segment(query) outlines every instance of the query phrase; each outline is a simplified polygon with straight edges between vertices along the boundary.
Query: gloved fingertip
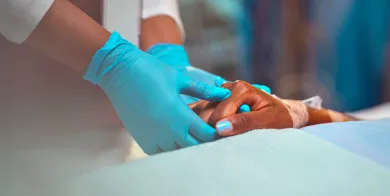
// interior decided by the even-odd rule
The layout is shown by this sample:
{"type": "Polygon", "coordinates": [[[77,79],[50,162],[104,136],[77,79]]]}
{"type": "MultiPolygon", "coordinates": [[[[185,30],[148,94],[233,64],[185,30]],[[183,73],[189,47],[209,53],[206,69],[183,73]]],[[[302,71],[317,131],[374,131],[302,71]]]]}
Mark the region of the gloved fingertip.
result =
{"type": "Polygon", "coordinates": [[[250,112],[251,111],[249,106],[245,104],[243,105],[239,108],[239,112],[250,112]]]}
{"type": "Polygon", "coordinates": [[[216,77],[215,81],[215,85],[218,87],[222,86],[226,81],[226,80],[221,77],[216,77]]]}
{"type": "Polygon", "coordinates": [[[230,90],[214,86],[203,82],[190,80],[188,78],[186,79],[181,79],[184,81],[180,89],[180,94],[183,94],[209,101],[215,102],[216,101],[221,101],[229,97],[231,94],[230,90]]]}
{"type": "Polygon", "coordinates": [[[163,152],[163,150],[159,147],[155,147],[153,148],[149,147],[151,146],[143,147],[140,146],[143,152],[150,156],[153,155],[163,152]]]}
{"type": "Polygon", "coordinates": [[[211,101],[214,102],[222,101],[226,99],[231,95],[231,91],[228,89],[223,88],[214,86],[209,86],[211,85],[205,84],[208,86],[208,90],[206,87],[205,93],[206,95],[205,100],[211,101]]]}
{"type": "Polygon", "coordinates": [[[264,91],[265,92],[269,94],[271,94],[271,90],[268,86],[256,84],[253,84],[251,85],[259,89],[264,91]]]}
{"type": "MultiPolygon", "coordinates": [[[[219,138],[218,137],[217,130],[205,123],[200,119],[201,123],[202,124],[196,123],[198,124],[192,124],[189,129],[190,136],[191,135],[194,139],[195,140],[199,142],[197,143],[201,143],[214,141],[219,138]]],[[[197,121],[196,119],[195,121],[197,121]]]]}
{"type": "Polygon", "coordinates": [[[215,89],[215,95],[217,96],[215,96],[217,100],[215,101],[221,101],[226,99],[231,95],[231,91],[228,89],[221,88],[217,87],[215,87],[216,91],[215,89]]]}

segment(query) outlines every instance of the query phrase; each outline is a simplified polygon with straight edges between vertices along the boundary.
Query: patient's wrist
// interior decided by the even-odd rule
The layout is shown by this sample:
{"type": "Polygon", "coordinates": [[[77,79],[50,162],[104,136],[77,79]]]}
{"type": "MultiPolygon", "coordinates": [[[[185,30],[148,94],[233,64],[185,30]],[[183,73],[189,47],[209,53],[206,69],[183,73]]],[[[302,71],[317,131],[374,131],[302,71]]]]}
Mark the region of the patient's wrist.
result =
{"type": "Polygon", "coordinates": [[[337,122],[341,122],[354,121],[358,120],[357,118],[338,112],[332,110],[326,109],[317,109],[309,107],[308,106],[309,120],[307,126],[309,125],[313,125],[326,123],[337,122]]]}
{"type": "Polygon", "coordinates": [[[309,107],[307,107],[308,112],[309,116],[309,118],[308,122],[306,126],[318,124],[328,123],[332,122],[332,121],[327,111],[328,110],[321,109],[317,109],[309,107]]]}
{"type": "Polygon", "coordinates": [[[281,99],[288,111],[291,117],[293,124],[293,128],[301,128],[307,125],[309,119],[309,115],[307,110],[307,106],[301,101],[293,100],[281,99]]]}

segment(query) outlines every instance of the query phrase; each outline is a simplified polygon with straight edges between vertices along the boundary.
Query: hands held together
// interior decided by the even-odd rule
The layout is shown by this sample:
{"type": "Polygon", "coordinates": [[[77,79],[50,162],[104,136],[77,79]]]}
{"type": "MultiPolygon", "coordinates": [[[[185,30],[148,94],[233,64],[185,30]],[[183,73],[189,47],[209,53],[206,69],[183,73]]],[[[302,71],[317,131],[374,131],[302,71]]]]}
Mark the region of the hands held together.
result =
{"type": "Polygon", "coordinates": [[[301,101],[282,100],[243,81],[222,84],[222,88],[218,88],[219,84],[225,82],[222,78],[190,66],[184,48],[176,45],[159,45],[153,48],[146,53],[141,51],[135,46],[125,40],[117,33],[113,33],[104,46],[95,53],[84,78],[101,87],[107,95],[125,126],[143,150],[148,154],[153,154],[164,151],[169,151],[216,140],[219,136],[230,136],[256,129],[265,128],[286,128],[290,127],[299,128],[311,122],[323,122],[323,118],[329,121],[328,111],[309,110],[301,101]],[[310,121],[308,112],[319,114],[318,121],[310,121]],[[251,112],[241,112],[244,104],[249,106],[251,112]],[[200,99],[208,101],[195,102],[200,99]],[[191,109],[186,105],[190,104],[191,109]]]}
{"type": "Polygon", "coordinates": [[[244,81],[235,81],[237,82],[223,84],[222,87],[230,90],[232,94],[226,100],[219,102],[200,101],[189,105],[192,110],[211,126],[216,127],[217,131],[220,136],[228,136],[240,134],[254,129],[265,128],[286,128],[293,127],[293,121],[288,109],[282,101],[264,91],[259,89],[244,81]],[[240,112],[240,107],[246,103],[250,108],[251,112],[240,112]]]}
{"type": "Polygon", "coordinates": [[[223,84],[222,87],[231,90],[231,96],[220,102],[200,101],[189,105],[191,109],[203,119],[207,123],[211,126],[216,128],[217,132],[220,136],[231,136],[247,132],[252,130],[269,128],[273,129],[294,128],[300,128],[311,125],[326,123],[352,121],[359,120],[351,116],[328,109],[321,108],[321,103],[310,103],[314,98],[303,101],[281,99],[266,92],[266,90],[262,89],[243,81],[235,81],[237,82],[223,84]],[[250,112],[241,112],[244,104],[250,107],[250,112]]]}

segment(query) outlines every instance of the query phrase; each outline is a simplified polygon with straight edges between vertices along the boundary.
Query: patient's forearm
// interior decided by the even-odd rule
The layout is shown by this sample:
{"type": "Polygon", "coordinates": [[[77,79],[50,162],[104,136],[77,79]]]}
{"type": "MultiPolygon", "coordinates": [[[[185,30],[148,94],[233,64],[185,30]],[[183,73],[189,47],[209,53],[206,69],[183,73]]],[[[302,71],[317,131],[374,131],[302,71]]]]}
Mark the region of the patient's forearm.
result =
{"type": "Polygon", "coordinates": [[[225,137],[239,134],[247,132],[251,130],[270,128],[274,129],[293,128],[302,128],[306,126],[326,123],[337,122],[354,121],[358,119],[348,115],[331,110],[321,108],[322,101],[320,97],[314,97],[303,101],[297,100],[281,99],[275,95],[271,95],[264,91],[258,89],[249,83],[242,81],[236,81],[232,83],[228,82],[222,85],[222,87],[231,90],[231,97],[218,103],[214,103],[206,101],[201,101],[188,105],[202,120],[215,127],[219,135],[225,137]],[[243,111],[243,103],[249,106],[250,111],[243,111]]]}
{"type": "Polygon", "coordinates": [[[331,110],[325,109],[316,109],[309,107],[307,107],[308,112],[309,116],[308,122],[307,126],[312,125],[327,123],[336,122],[340,122],[353,121],[360,120],[356,118],[342,113],[331,110]]]}

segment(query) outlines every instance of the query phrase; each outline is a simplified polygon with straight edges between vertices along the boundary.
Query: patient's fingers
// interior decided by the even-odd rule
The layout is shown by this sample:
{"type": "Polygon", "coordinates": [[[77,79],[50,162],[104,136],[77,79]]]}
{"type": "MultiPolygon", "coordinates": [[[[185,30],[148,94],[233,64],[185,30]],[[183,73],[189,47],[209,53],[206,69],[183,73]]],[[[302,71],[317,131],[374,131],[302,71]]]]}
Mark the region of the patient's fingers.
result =
{"type": "Polygon", "coordinates": [[[200,112],[203,111],[203,110],[208,103],[208,101],[201,100],[203,101],[199,101],[188,105],[195,113],[199,115],[200,112]]]}
{"type": "Polygon", "coordinates": [[[259,111],[252,112],[246,113],[235,114],[225,118],[217,122],[216,127],[217,133],[221,136],[230,136],[239,134],[247,132],[255,129],[272,128],[278,129],[285,128],[292,128],[293,124],[291,117],[288,111],[285,107],[276,107],[278,108],[270,107],[266,107],[259,111]]]}
{"type": "Polygon", "coordinates": [[[221,87],[224,88],[230,89],[233,84],[232,82],[227,82],[223,84],[222,83],[221,87]]]}
{"type": "Polygon", "coordinates": [[[213,112],[215,108],[218,103],[214,102],[202,101],[201,101],[194,103],[189,105],[189,106],[204,122],[208,123],[209,119],[209,118],[213,112]]]}
{"type": "MultiPolygon", "coordinates": [[[[211,115],[208,122],[210,125],[214,126],[220,119],[236,114],[239,109],[241,105],[245,104],[249,105],[250,108],[259,103],[256,103],[255,97],[251,96],[245,95],[240,96],[236,94],[237,95],[233,96],[234,94],[226,100],[218,104],[214,111],[211,115]]],[[[258,108],[259,110],[259,107],[255,107],[258,108]]]]}
{"type": "Polygon", "coordinates": [[[227,136],[234,135],[246,132],[253,129],[270,128],[285,128],[292,127],[293,125],[291,117],[285,105],[278,99],[262,90],[259,90],[248,83],[241,81],[237,81],[233,83],[228,83],[223,85],[224,88],[229,88],[232,93],[230,97],[220,103],[215,109],[209,120],[209,124],[215,126],[220,136],[227,136]],[[250,112],[237,114],[238,109],[244,104],[247,104],[250,108],[250,112]]]}
{"type": "Polygon", "coordinates": [[[240,107],[245,104],[250,107],[250,111],[254,111],[259,110],[271,104],[274,98],[270,95],[265,92],[254,87],[250,84],[242,81],[237,81],[233,83],[227,83],[223,85],[224,88],[227,87],[231,90],[232,93],[230,97],[218,104],[214,111],[209,120],[209,124],[214,126],[216,122],[223,118],[237,113],[240,107]]]}
{"type": "Polygon", "coordinates": [[[215,109],[207,109],[203,111],[199,114],[199,116],[204,122],[208,123],[209,121],[209,119],[212,114],[214,110],[215,109]]]}
{"type": "Polygon", "coordinates": [[[209,121],[210,116],[211,116],[215,109],[218,104],[219,103],[213,102],[209,102],[203,107],[202,111],[200,111],[198,115],[199,115],[200,118],[204,121],[208,123],[209,121]]]}

